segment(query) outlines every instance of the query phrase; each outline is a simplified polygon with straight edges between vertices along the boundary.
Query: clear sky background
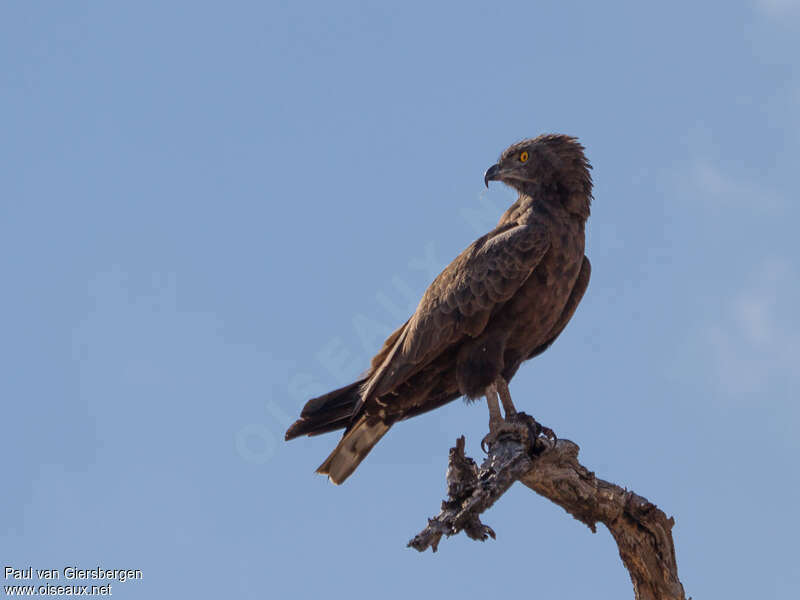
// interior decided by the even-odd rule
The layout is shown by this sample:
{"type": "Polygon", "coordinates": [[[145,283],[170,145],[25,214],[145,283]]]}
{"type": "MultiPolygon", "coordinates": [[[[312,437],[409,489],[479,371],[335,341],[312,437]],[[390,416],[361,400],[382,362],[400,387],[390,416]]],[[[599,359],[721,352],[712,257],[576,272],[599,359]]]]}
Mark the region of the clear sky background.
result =
{"type": "Polygon", "coordinates": [[[465,246],[493,225],[515,196],[507,187],[483,190],[482,173],[509,143],[547,131],[579,135],[594,166],[595,198],[586,244],[594,268],[588,292],[566,332],[547,353],[521,368],[511,387],[518,405],[581,446],[581,461],[600,476],[639,492],[673,515],[679,572],[688,594],[698,598],[800,598],[798,393],[800,350],[797,180],[800,161],[800,2],[759,0],[744,2],[461,2],[457,3],[247,2],[5,2],[0,10],[0,372],[2,477],[0,555],[3,566],[139,568],[144,580],[113,585],[116,598],[490,597],[500,593],[556,598],[632,598],[631,585],[607,529],[595,534],[525,487],[513,488],[485,517],[499,538],[480,545],[461,536],[443,541],[438,554],[419,554],[404,545],[439,510],[448,449],[462,432],[474,457],[487,425],[486,405],[457,403],[395,427],[343,487],[312,474],[337,441],[334,435],[283,443],[283,432],[309,396],[353,381],[388,332],[406,319],[431,279],[465,246]]]}

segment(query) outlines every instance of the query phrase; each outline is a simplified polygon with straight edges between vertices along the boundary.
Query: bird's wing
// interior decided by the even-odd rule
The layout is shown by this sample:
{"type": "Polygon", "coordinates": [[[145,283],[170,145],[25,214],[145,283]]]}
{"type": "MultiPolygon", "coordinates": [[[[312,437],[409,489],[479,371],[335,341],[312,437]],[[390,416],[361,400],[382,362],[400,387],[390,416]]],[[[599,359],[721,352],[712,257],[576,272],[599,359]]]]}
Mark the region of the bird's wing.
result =
{"type": "Polygon", "coordinates": [[[494,309],[509,300],[529,277],[550,246],[547,228],[538,223],[507,223],[477,240],[456,258],[432,283],[423,296],[414,314],[399,334],[390,352],[386,353],[383,363],[374,370],[361,396],[365,400],[372,395],[381,395],[388,392],[465,335],[476,337],[483,331],[494,309]]]}

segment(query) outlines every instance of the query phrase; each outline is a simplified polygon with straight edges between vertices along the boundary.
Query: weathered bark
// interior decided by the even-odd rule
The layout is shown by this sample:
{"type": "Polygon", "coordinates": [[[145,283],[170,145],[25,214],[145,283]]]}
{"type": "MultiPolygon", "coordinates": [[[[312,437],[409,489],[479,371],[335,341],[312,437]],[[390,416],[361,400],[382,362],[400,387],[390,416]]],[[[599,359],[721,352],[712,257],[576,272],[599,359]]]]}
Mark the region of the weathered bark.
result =
{"type": "Polygon", "coordinates": [[[595,532],[598,521],[606,525],[617,543],[621,558],[630,575],[636,600],[685,600],[684,590],[678,578],[674,547],[671,531],[675,521],[645,498],[597,477],[578,462],[578,446],[571,441],[550,439],[540,435],[542,429],[529,417],[519,413],[519,423],[526,423],[515,432],[504,433],[490,447],[488,455],[479,469],[474,461],[464,455],[464,437],[459,438],[450,452],[447,479],[449,499],[443,502],[441,511],[408,545],[420,551],[431,547],[435,553],[442,535],[449,536],[464,531],[470,538],[482,540],[495,535],[491,528],[481,523],[479,515],[493,504],[517,480],[560,506],[595,532]]]}

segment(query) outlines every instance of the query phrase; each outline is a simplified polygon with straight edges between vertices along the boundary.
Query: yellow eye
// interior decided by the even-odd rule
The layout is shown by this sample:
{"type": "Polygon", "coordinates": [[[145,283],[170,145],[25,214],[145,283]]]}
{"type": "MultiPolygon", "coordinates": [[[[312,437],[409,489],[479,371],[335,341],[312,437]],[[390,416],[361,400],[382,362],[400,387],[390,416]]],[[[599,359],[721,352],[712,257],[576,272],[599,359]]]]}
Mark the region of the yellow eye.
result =
{"type": "Polygon", "coordinates": [[[527,151],[524,151],[520,153],[519,158],[520,162],[524,162],[523,163],[527,161],[529,157],[529,155],[527,151]]]}

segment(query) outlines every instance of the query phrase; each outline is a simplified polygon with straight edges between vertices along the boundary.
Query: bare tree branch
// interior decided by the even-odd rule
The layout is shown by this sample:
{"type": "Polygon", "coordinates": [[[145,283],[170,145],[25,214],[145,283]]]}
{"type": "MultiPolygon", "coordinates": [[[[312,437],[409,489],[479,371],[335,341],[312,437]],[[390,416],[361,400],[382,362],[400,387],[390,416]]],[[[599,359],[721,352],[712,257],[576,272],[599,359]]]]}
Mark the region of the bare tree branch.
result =
{"type": "Polygon", "coordinates": [[[584,523],[595,533],[598,521],[606,525],[617,543],[621,558],[630,575],[636,600],[686,600],[683,587],[678,578],[674,547],[671,531],[675,521],[645,498],[597,477],[578,462],[579,447],[571,441],[550,439],[541,435],[542,428],[527,415],[519,413],[515,422],[525,424],[500,436],[490,447],[488,455],[479,469],[474,461],[464,455],[465,440],[462,435],[450,451],[447,478],[449,500],[443,501],[441,511],[408,545],[422,552],[429,547],[435,552],[443,535],[448,537],[462,531],[474,539],[484,540],[495,535],[492,529],[481,522],[478,516],[493,504],[518,480],[536,492],[562,507],[575,518],[584,523]]]}

